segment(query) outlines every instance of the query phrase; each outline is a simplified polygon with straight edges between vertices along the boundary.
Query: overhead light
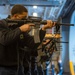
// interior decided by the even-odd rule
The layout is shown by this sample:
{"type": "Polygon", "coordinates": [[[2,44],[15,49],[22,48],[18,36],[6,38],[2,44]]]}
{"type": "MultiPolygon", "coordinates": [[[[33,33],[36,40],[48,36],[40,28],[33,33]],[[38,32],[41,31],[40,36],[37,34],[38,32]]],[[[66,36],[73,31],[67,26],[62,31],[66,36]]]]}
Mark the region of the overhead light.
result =
{"type": "Polygon", "coordinates": [[[32,15],[37,17],[38,16],[37,13],[32,13],[34,14],[32,15]]]}
{"type": "Polygon", "coordinates": [[[38,6],[33,6],[34,9],[38,8],[36,7],[38,6]]]}

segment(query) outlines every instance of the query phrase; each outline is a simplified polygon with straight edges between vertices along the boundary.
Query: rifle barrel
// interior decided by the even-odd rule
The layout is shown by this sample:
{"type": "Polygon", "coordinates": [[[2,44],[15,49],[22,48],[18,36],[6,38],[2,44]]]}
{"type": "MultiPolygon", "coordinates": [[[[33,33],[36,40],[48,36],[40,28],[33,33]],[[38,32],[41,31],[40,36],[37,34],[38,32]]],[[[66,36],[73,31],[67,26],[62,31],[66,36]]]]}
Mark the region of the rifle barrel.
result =
{"type": "Polygon", "coordinates": [[[70,26],[74,26],[74,24],[64,23],[57,23],[57,25],[61,25],[70,26]]]}

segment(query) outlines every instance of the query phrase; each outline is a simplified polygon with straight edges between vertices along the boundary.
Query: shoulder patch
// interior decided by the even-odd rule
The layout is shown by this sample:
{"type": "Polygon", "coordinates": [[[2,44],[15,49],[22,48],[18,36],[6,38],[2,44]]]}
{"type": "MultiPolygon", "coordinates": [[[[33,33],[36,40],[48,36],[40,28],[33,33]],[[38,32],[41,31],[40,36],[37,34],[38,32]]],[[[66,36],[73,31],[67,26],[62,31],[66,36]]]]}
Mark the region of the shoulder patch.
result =
{"type": "Polygon", "coordinates": [[[20,36],[20,39],[24,39],[24,35],[22,33],[20,36]]]}

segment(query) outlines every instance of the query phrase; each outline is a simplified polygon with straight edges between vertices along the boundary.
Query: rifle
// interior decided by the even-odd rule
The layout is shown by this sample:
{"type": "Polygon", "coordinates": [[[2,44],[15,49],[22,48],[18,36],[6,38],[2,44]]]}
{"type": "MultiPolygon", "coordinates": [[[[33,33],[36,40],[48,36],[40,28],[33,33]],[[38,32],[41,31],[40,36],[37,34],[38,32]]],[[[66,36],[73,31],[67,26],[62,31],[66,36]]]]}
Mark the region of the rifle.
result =
{"type": "MultiPolygon", "coordinates": [[[[24,24],[29,23],[34,23],[36,27],[37,26],[44,24],[44,25],[47,24],[47,20],[42,20],[42,18],[41,17],[37,17],[29,16],[28,18],[21,20],[14,20],[8,19],[6,20],[8,24],[8,25],[14,27],[12,26],[18,27],[24,24]]],[[[69,26],[74,26],[74,24],[64,23],[60,23],[58,19],[57,21],[52,21],[55,22],[56,22],[56,26],[60,25],[58,26],[62,25],[69,26]]]]}

